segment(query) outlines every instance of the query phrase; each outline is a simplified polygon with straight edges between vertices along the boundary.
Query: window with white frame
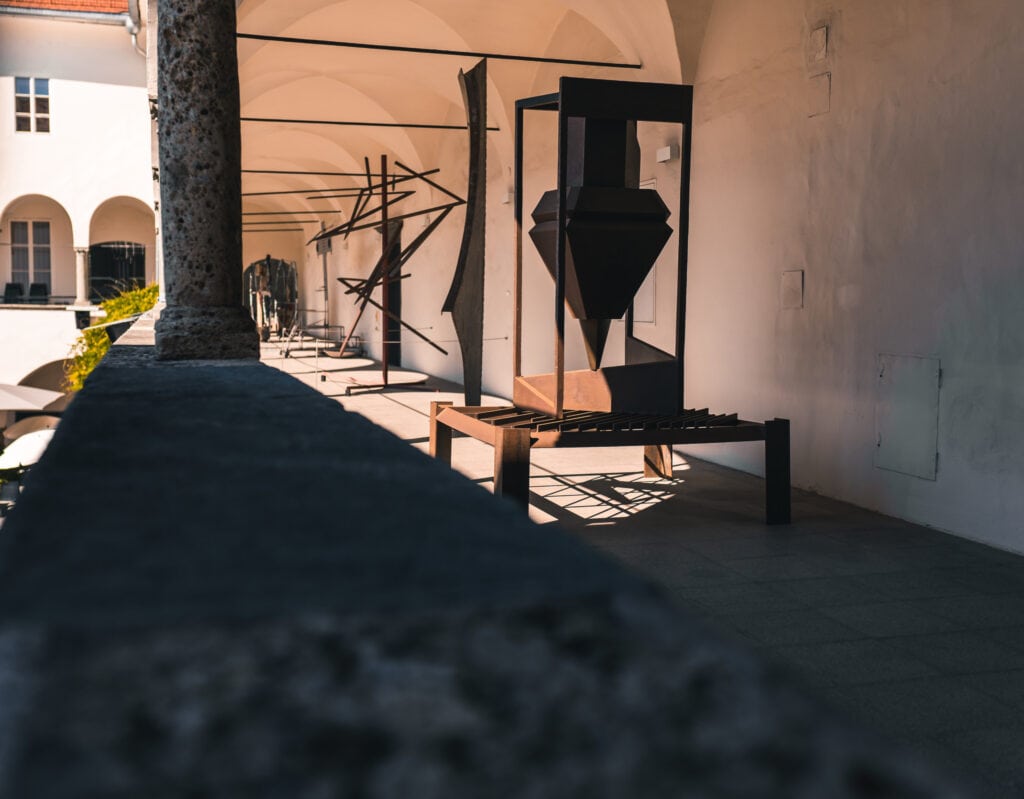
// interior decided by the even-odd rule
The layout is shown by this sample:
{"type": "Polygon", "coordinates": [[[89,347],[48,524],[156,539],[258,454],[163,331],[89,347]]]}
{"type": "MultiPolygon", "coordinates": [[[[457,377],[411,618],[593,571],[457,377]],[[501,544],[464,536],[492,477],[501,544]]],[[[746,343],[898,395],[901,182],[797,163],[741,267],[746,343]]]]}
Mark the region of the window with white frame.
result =
{"type": "Polygon", "coordinates": [[[15,129],[19,132],[50,132],[50,112],[49,79],[45,78],[15,77],[15,129]]]}
{"type": "Polygon", "coordinates": [[[11,221],[11,281],[22,285],[27,294],[31,284],[45,284],[48,295],[51,283],[51,230],[49,221],[11,221]]]}

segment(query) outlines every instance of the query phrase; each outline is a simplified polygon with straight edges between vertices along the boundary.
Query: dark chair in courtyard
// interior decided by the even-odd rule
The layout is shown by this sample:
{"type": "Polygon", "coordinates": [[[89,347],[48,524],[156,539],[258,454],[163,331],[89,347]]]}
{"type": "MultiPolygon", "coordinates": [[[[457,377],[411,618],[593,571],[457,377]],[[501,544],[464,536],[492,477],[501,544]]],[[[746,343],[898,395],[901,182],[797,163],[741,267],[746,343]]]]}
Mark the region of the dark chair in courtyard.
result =
{"type": "Polygon", "coordinates": [[[45,283],[31,283],[30,285],[28,302],[36,304],[48,304],[50,297],[49,286],[45,283]]]}
{"type": "Polygon", "coordinates": [[[24,301],[24,286],[19,282],[9,282],[5,284],[4,295],[4,303],[19,303],[24,301]]]}

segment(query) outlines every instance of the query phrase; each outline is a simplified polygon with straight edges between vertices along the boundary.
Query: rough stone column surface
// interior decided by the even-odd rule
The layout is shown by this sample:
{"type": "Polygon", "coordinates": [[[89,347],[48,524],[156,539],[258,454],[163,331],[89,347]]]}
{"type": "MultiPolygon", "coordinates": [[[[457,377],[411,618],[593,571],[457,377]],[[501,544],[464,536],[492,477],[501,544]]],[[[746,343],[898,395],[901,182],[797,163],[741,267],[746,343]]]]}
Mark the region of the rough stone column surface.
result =
{"type": "Polygon", "coordinates": [[[88,264],[87,260],[88,252],[87,248],[75,247],[76,281],[76,290],[75,305],[84,305],[88,304],[88,264]]]}
{"type": "Polygon", "coordinates": [[[162,226],[167,305],[156,327],[156,351],[160,359],[255,358],[258,354],[258,340],[254,323],[241,305],[241,280],[242,272],[239,95],[236,47],[235,0],[158,0],[158,112],[162,226]]]}

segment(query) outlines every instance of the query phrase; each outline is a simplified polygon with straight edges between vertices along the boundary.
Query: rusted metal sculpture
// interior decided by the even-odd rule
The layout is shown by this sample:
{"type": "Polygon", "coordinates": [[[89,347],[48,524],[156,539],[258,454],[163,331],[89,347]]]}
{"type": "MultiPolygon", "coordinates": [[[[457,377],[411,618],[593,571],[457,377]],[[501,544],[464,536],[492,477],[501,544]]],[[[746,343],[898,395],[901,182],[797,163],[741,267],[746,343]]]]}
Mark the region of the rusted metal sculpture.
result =
{"type": "Polygon", "coordinates": [[[468,72],[459,71],[459,79],[467,115],[469,132],[469,163],[466,213],[461,247],[453,280],[441,311],[451,314],[462,355],[464,392],[466,405],[477,405],[481,402],[485,263],[486,171],[487,142],[486,123],[487,113],[486,90],[487,77],[486,60],[482,60],[468,72]]]}
{"type": "Polygon", "coordinates": [[[684,409],[683,370],[693,86],[622,82],[562,77],[556,94],[523,99],[516,102],[515,173],[516,262],[514,276],[513,405],[500,407],[453,407],[446,403],[432,403],[429,446],[434,457],[450,462],[452,433],[456,430],[494,446],[495,492],[528,504],[530,451],[534,447],[644,446],[644,476],[672,476],[672,445],[765,440],[766,518],[771,525],[790,521],[789,420],[777,419],[761,423],[742,420],[736,415],[684,409]],[[522,295],[523,125],[526,110],[558,112],[558,189],[545,194],[533,215],[537,225],[530,234],[555,282],[555,368],[551,374],[522,375],[522,295]],[[669,212],[656,193],[638,190],[637,121],[679,123],[683,128],[678,228],[679,240],[675,352],[665,352],[633,336],[632,298],[672,233],[665,222],[669,212]],[[567,303],[581,323],[592,369],[565,372],[565,312],[567,303]],[[625,365],[600,367],[610,322],[626,313],[625,365]]]}

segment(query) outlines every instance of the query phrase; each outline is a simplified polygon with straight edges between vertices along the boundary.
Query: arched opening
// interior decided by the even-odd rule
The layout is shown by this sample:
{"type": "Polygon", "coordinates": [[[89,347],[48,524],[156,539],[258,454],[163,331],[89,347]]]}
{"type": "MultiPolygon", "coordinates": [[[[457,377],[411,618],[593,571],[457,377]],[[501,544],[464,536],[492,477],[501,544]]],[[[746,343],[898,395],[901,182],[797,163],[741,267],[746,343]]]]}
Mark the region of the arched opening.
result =
{"type": "Polygon", "coordinates": [[[89,299],[95,301],[100,301],[128,289],[142,287],[155,279],[154,260],[155,232],[154,214],[151,208],[137,199],[129,197],[116,197],[105,201],[94,212],[90,225],[89,270],[89,299]]]}
{"type": "Polygon", "coordinates": [[[53,199],[40,195],[26,195],[11,202],[0,217],[0,277],[4,285],[4,302],[70,302],[74,295],[75,262],[71,221],[65,209],[53,199]]]}
{"type": "Polygon", "coordinates": [[[143,287],[146,283],[146,248],[144,244],[126,241],[110,241],[91,245],[89,249],[90,274],[89,279],[89,299],[98,302],[116,295],[120,292],[143,287]]]}

